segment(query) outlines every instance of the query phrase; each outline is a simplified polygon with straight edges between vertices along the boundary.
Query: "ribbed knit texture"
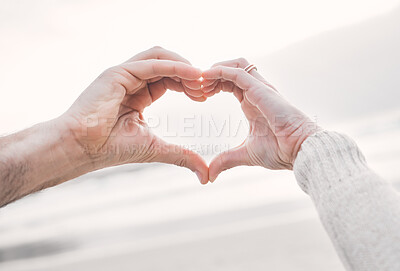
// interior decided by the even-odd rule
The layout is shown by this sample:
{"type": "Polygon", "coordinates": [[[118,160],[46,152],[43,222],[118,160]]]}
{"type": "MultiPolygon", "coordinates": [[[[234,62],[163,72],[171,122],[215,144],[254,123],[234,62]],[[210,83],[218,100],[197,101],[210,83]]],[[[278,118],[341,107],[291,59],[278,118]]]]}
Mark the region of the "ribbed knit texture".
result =
{"type": "Polygon", "coordinates": [[[400,271],[400,197],[390,184],[378,176],[370,169],[355,142],[346,136],[335,132],[321,131],[308,138],[303,143],[294,164],[294,172],[299,185],[311,197],[318,211],[320,218],[342,261],[347,270],[393,270],[400,271]]]}

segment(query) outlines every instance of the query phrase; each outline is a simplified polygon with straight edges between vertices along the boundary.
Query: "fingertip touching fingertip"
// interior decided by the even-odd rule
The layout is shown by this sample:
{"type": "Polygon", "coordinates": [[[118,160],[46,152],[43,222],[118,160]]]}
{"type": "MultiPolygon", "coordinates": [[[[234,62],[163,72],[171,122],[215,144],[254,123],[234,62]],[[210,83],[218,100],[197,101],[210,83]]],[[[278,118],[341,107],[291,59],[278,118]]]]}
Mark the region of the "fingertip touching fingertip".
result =
{"type": "Polygon", "coordinates": [[[207,76],[207,71],[203,71],[201,77],[203,78],[203,82],[206,78],[207,76]]]}
{"type": "Polygon", "coordinates": [[[201,69],[197,68],[195,68],[196,74],[196,79],[201,79],[202,77],[202,73],[203,73],[201,69]]]}

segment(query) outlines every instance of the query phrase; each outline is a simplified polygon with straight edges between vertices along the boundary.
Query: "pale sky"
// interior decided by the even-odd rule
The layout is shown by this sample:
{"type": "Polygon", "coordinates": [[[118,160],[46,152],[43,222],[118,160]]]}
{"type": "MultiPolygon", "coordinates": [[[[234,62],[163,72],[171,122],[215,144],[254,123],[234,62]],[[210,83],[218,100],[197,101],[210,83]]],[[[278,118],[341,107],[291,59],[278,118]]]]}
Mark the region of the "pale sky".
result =
{"type": "MultiPolygon", "coordinates": [[[[227,1],[206,0],[202,1],[63,1],[29,1],[3,0],[0,9],[0,33],[1,37],[0,50],[0,134],[8,133],[57,116],[65,111],[89,83],[102,71],[108,67],[120,63],[136,53],[158,44],[181,54],[198,67],[205,68],[218,61],[244,56],[256,64],[258,57],[264,56],[295,42],[328,30],[355,23],[386,12],[399,5],[399,0],[339,0],[331,1],[311,0],[299,1],[295,0],[227,1]]],[[[225,95],[221,95],[204,104],[195,104],[179,94],[169,94],[147,112],[154,115],[161,114],[168,110],[173,114],[188,115],[194,112],[218,114],[221,109],[236,106],[234,99],[225,95]]]]}

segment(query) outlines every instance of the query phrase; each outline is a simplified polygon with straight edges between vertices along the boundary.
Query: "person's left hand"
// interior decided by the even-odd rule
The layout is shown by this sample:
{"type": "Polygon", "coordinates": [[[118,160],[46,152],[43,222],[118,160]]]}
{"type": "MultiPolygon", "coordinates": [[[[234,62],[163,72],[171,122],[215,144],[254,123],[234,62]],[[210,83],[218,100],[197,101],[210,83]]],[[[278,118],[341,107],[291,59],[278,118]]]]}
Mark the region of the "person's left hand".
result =
{"type": "Polygon", "coordinates": [[[250,127],[248,136],[240,146],[217,155],[211,162],[209,166],[210,181],[213,182],[222,171],[241,165],[260,166],[270,169],[292,169],[294,161],[302,143],[309,135],[320,129],[313,121],[302,112],[283,98],[274,87],[270,84],[254,69],[249,74],[243,69],[249,64],[244,58],[216,63],[211,69],[203,72],[204,81],[202,83],[205,96],[210,97],[222,90],[233,93],[240,103],[243,111],[249,122],[250,127]]]}

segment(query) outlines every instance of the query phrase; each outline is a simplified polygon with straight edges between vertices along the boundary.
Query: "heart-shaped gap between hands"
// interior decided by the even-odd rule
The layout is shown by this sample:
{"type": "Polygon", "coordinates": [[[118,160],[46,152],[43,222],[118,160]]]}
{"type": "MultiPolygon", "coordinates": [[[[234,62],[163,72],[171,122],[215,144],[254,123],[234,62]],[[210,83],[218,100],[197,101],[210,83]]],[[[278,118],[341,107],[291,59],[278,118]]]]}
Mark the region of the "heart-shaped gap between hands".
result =
{"type": "Polygon", "coordinates": [[[168,91],[159,102],[155,103],[144,112],[145,119],[147,124],[153,133],[166,141],[194,151],[203,157],[208,163],[217,155],[224,151],[241,144],[248,134],[249,128],[248,122],[240,109],[240,105],[235,97],[229,93],[220,93],[204,102],[199,103],[193,102],[180,93],[172,91],[168,91]]]}

